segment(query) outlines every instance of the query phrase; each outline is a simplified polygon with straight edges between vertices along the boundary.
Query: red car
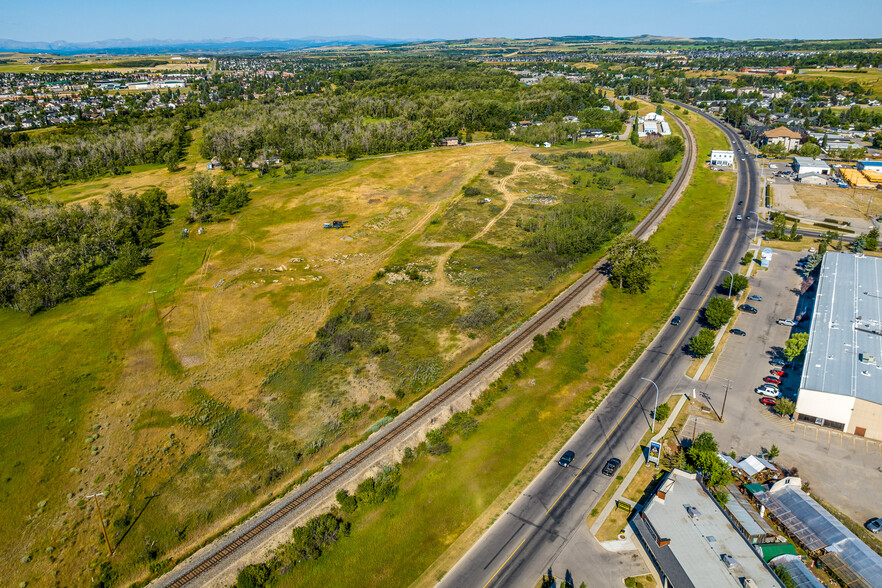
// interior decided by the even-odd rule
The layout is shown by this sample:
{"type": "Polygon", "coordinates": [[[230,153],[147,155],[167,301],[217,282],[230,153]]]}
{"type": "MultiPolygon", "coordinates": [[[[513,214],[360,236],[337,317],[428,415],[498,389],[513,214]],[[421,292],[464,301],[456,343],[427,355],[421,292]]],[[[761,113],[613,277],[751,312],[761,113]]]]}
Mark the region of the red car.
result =
{"type": "Polygon", "coordinates": [[[771,376],[763,377],[763,381],[769,383],[780,385],[781,383],[780,379],[776,377],[771,376]]]}
{"type": "Polygon", "coordinates": [[[772,406],[776,405],[777,402],[775,398],[767,397],[763,396],[765,397],[760,398],[760,402],[766,405],[772,406]]]}
{"type": "Polygon", "coordinates": [[[777,369],[774,369],[770,371],[773,376],[781,377],[783,377],[787,374],[782,370],[777,369]]]}

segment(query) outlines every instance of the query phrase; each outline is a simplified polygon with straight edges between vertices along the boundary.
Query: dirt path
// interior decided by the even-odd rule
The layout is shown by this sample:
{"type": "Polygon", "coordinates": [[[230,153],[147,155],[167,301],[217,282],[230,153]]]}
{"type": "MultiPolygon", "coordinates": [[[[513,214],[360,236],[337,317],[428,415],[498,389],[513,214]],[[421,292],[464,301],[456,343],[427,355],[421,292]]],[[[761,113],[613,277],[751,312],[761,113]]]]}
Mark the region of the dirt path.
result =
{"type": "Polygon", "coordinates": [[[507,214],[517,199],[517,197],[514,193],[508,186],[508,182],[520,174],[525,162],[521,161],[516,163],[512,173],[496,182],[496,188],[502,193],[505,203],[503,210],[489,220],[485,226],[476,234],[464,242],[454,244],[451,248],[441,255],[434,271],[433,276],[437,283],[441,283],[448,282],[444,269],[451,256],[457,251],[469,243],[482,237],[503,217],[507,214]]]}

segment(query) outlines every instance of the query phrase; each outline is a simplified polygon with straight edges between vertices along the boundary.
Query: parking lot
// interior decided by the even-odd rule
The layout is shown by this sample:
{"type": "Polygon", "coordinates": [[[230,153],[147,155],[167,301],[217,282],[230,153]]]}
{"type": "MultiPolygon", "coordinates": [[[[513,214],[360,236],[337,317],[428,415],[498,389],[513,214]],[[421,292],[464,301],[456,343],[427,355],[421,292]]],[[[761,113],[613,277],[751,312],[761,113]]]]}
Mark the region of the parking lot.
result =
{"type": "MultiPolygon", "coordinates": [[[[786,467],[797,467],[801,477],[810,482],[812,490],[861,523],[872,516],[882,516],[882,468],[882,444],[778,416],[771,407],[759,403],[762,396],[754,392],[774,367],[768,363],[774,357],[779,357],[786,341],[793,332],[808,331],[808,319],[792,328],[775,324],[778,318],[793,318],[802,311],[811,316],[811,296],[800,296],[799,291],[803,276],[796,271],[795,262],[807,253],[775,250],[770,268],[766,271],[759,270],[750,281],[750,293],[762,296],[762,302],[746,301],[758,310],[757,314],[738,311],[731,327],[745,331],[745,336],[729,336],[707,382],[696,383],[698,390],[717,415],[723,412],[723,423],[701,418],[698,428],[711,431],[718,440],[722,451],[735,450],[739,457],[778,445],[780,456],[775,460],[786,467]],[[723,404],[727,383],[729,388],[723,411],[723,404]]],[[[787,369],[780,388],[784,397],[796,399],[801,374],[798,369],[787,369]]]]}

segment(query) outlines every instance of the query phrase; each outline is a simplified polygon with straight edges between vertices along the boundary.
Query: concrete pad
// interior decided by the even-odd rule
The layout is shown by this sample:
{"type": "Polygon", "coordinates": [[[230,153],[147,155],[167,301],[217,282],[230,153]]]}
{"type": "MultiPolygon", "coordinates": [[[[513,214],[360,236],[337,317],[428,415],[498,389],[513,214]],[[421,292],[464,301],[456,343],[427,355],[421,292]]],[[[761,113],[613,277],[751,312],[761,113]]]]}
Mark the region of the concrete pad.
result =
{"type": "Polygon", "coordinates": [[[624,586],[624,578],[651,573],[631,541],[625,540],[631,547],[626,551],[607,552],[590,532],[586,525],[582,525],[571,537],[553,562],[551,569],[556,578],[565,579],[569,573],[576,587],[583,581],[589,586],[624,586]]]}

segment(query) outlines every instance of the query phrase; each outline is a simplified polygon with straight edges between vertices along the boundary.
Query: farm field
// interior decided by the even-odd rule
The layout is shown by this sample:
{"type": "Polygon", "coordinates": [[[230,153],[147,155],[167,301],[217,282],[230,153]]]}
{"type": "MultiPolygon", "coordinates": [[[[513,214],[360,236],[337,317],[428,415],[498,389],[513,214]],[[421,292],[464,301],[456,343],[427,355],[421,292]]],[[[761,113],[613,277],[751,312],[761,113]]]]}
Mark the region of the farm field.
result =
{"type": "MultiPolygon", "coordinates": [[[[186,181],[206,164],[198,157],[198,128],[182,171],[171,173],[156,164],[130,169],[131,173],[53,189],[41,195],[77,205],[101,200],[112,189],[130,192],[160,185],[178,206],[140,279],[111,285],[32,317],[0,310],[3,360],[0,364],[9,392],[0,402],[0,458],[5,508],[0,520],[12,530],[0,543],[0,557],[14,580],[40,586],[51,574],[77,585],[93,577],[134,579],[157,573],[203,538],[221,530],[361,436],[371,424],[398,411],[462,365],[568,283],[591,259],[568,262],[530,252],[521,224],[544,216],[552,206],[585,198],[617,199],[639,217],[651,207],[666,185],[627,177],[617,167],[598,172],[578,170],[580,159],[550,162],[532,156],[576,152],[494,143],[351,162],[321,161],[291,175],[282,168],[260,177],[253,171],[238,178],[250,186],[252,202],[234,218],[204,226],[186,224],[189,208],[186,181]],[[85,496],[103,490],[102,509],[114,551],[112,568],[107,567],[94,506],[85,496]],[[321,224],[336,219],[349,221],[343,230],[325,230],[321,224]]],[[[582,151],[637,151],[624,142],[597,142],[582,151]]],[[[663,164],[672,171],[679,161],[663,164]]]]}

